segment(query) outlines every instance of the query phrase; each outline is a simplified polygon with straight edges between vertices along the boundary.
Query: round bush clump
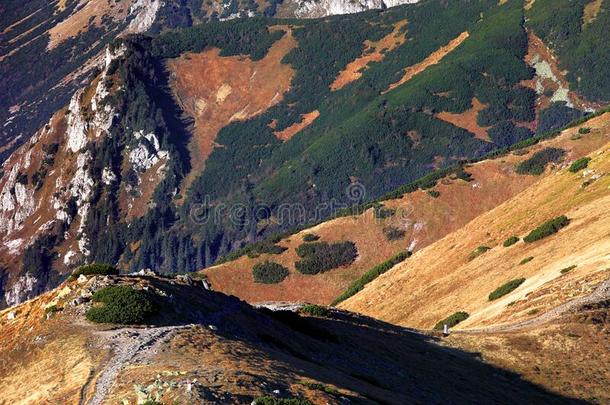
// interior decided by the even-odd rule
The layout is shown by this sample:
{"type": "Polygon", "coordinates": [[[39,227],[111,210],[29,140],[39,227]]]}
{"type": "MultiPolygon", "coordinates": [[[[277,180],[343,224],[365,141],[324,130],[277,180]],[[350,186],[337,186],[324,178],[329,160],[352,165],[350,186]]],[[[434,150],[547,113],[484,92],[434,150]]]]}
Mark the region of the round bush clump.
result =
{"type": "Polygon", "coordinates": [[[459,311],[444,319],[440,321],[434,326],[433,330],[443,330],[445,325],[446,325],[450,328],[465,320],[469,317],[468,313],[463,311],[459,311]]]}
{"type": "Polygon", "coordinates": [[[277,263],[273,262],[265,261],[266,262],[259,263],[254,266],[252,271],[254,279],[256,283],[269,284],[273,284],[278,283],[282,281],[288,276],[289,272],[287,268],[277,263]]]}
{"type": "Polygon", "coordinates": [[[314,304],[305,304],[300,310],[300,312],[308,315],[322,317],[328,316],[329,312],[328,308],[325,307],[320,305],[314,304]]]}
{"type": "Polygon", "coordinates": [[[519,237],[515,236],[512,236],[510,237],[504,241],[503,246],[506,247],[512,246],[520,240],[519,237]]]}
{"type": "Polygon", "coordinates": [[[306,242],[312,242],[317,241],[320,237],[317,235],[312,233],[308,233],[304,235],[303,236],[303,241],[306,242]]]}
{"type": "Polygon", "coordinates": [[[92,307],[86,314],[86,318],[92,322],[101,323],[128,324],[142,324],[159,310],[152,300],[150,295],[142,291],[134,289],[128,286],[111,286],[99,290],[94,293],[92,297],[92,301],[104,305],[92,307]]]}
{"type": "Polygon", "coordinates": [[[500,298],[510,293],[516,289],[525,282],[525,278],[521,278],[513,280],[506,283],[495,290],[491,293],[490,293],[488,297],[489,301],[492,301],[500,298]]]}
{"type": "Polygon", "coordinates": [[[297,254],[303,259],[295,262],[295,267],[300,273],[305,274],[312,275],[324,272],[344,265],[350,264],[357,258],[357,250],[355,244],[349,241],[330,244],[323,242],[306,243],[299,246],[296,250],[297,254]]]}

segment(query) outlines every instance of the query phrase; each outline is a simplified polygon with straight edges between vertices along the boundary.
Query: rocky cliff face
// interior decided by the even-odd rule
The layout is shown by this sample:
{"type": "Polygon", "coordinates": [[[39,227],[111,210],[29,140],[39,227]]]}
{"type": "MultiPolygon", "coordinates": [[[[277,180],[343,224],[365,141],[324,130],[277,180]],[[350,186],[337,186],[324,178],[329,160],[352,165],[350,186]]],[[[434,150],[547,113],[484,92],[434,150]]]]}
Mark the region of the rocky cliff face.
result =
{"type": "Polygon", "coordinates": [[[111,75],[126,51],[125,45],[114,48],[108,47],[102,60],[101,73],[87,86],[77,90],[72,97],[68,107],[60,110],[29,141],[14,152],[2,166],[0,182],[0,264],[8,270],[8,279],[4,286],[4,299],[0,306],[17,304],[45,290],[47,281],[35,273],[47,262],[36,259],[31,267],[23,265],[28,259],[23,256],[43,257],[39,251],[59,246],[57,253],[48,257],[59,271],[70,271],[75,265],[89,261],[91,236],[86,232],[87,219],[90,215],[92,199],[105,187],[117,187],[129,195],[125,200],[132,201],[142,194],[142,177],[146,177],[147,184],[154,184],[165,175],[165,165],[169,158],[168,152],[161,149],[157,136],[151,132],[129,130],[124,137],[132,141],[119,153],[127,157],[119,170],[112,167],[95,168],[100,158],[96,152],[96,146],[116,136],[110,131],[122,117],[110,100],[123,92],[117,76],[111,75]],[[123,185],[120,181],[125,172],[133,172],[133,181],[123,185]],[[54,235],[48,246],[40,238],[50,234],[54,235]]]}
{"type": "Polygon", "coordinates": [[[318,18],[333,15],[350,14],[375,9],[382,9],[400,5],[417,3],[420,0],[306,0],[299,1],[295,12],[294,13],[296,18],[318,18]]]}

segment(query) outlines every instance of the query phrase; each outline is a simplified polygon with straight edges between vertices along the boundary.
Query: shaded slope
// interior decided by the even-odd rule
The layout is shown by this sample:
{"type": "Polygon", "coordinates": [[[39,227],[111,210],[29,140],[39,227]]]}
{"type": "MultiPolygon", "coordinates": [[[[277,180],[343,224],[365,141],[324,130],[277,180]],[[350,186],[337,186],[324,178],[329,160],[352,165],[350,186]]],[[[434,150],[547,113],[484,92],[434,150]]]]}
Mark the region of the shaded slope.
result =
{"type": "Polygon", "coordinates": [[[116,403],[123,400],[154,399],[161,401],[242,403],[277,390],[284,396],[303,396],[315,403],[340,403],[339,395],[358,403],[384,402],[399,403],[415,401],[446,403],[457,401],[489,402],[510,400],[536,403],[569,401],[532,385],[507,372],[495,369],[460,351],[440,347],[427,337],[382,323],[342,312],[332,312],[328,318],[303,317],[293,313],[261,311],[221,294],[210,292],[191,282],[153,277],[94,277],[81,283],[73,282],[22,305],[0,313],[0,333],[2,357],[0,368],[1,394],[8,401],[116,403]],[[90,304],[71,305],[71,301],[85,291],[116,283],[144,288],[158,297],[162,313],[146,328],[112,328],[88,323],[81,315],[90,304]],[[51,304],[62,309],[44,320],[44,307],[51,304]],[[313,388],[312,381],[334,388],[323,392],[313,388]],[[40,363],[53,367],[54,373],[40,373],[40,363]],[[78,372],[71,370],[71,364],[80,360],[78,372]],[[158,294],[171,294],[172,300],[158,294]]]}
{"type": "Polygon", "coordinates": [[[610,312],[609,300],[598,303],[582,306],[573,310],[558,320],[546,325],[523,331],[508,333],[494,333],[471,335],[460,333],[453,333],[444,343],[450,346],[481,353],[483,359],[500,367],[513,370],[523,375],[526,379],[562,393],[583,398],[592,403],[606,404],[610,399],[606,388],[610,380],[610,368],[605,360],[608,355],[608,340],[610,312]]]}

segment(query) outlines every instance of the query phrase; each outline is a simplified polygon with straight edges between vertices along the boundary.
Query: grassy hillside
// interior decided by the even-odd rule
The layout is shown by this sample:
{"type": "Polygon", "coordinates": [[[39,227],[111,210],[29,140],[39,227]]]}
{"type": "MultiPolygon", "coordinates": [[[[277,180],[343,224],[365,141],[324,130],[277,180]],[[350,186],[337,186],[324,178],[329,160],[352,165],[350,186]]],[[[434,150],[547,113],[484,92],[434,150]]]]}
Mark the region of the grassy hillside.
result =
{"type": "MultiPolygon", "coordinates": [[[[538,314],[542,314],[573,298],[590,294],[596,285],[608,278],[607,264],[609,247],[606,233],[608,218],[604,211],[609,198],[608,170],[610,166],[607,144],[589,155],[592,159],[586,171],[573,172],[569,170],[570,157],[555,166],[553,173],[536,182],[523,191],[499,206],[479,216],[462,228],[416,253],[408,260],[366,286],[365,290],[340,305],[398,324],[426,328],[457,311],[465,311],[471,315],[455,328],[469,328],[528,320],[538,314]],[[502,243],[512,236],[525,237],[533,231],[539,236],[529,243],[520,241],[505,248],[502,243]],[[548,226],[546,222],[564,215],[568,218],[556,232],[543,232],[548,226]],[[481,246],[486,246],[486,251],[474,258],[471,254],[481,246]]],[[[575,130],[562,135],[567,143],[579,143],[575,130]]],[[[606,122],[603,133],[609,134],[606,122]]]]}
{"type": "MultiPolygon", "coordinates": [[[[244,242],[309,221],[315,215],[318,221],[332,214],[328,209],[315,209],[319,203],[353,204],[372,199],[429,171],[432,166],[445,167],[462,158],[478,156],[530,136],[530,130],[512,123],[534,120],[534,93],[518,84],[533,74],[522,59],[527,51],[527,37],[522,26],[523,16],[520,2],[512,1],[499,6],[495,2],[441,3],[428,1],[414,6],[315,21],[281,21],[252,19],[247,21],[213,24],[160,36],[153,41],[153,54],[163,57],[173,57],[185,52],[201,52],[206,45],[222,48],[220,55],[249,54],[254,62],[263,57],[269,38],[272,42],[289,29],[297,45],[281,59],[295,70],[290,89],[281,95],[281,101],[251,117],[234,120],[219,131],[205,135],[215,146],[207,158],[193,153],[197,145],[191,139],[188,158],[204,171],[189,174],[178,201],[182,207],[182,224],[194,241],[181,245],[193,263],[208,263],[244,242]],[[331,88],[334,80],[347,65],[362,54],[367,42],[379,40],[397,28],[410,39],[386,51],[380,61],[369,65],[360,78],[337,90],[331,88]],[[480,125],[489,127],[489,141],[434,116],[439,111],[458,113],[469,109],[474,97],[485,105],[478,118],[480,125]],[[458,37],[466,39],[441,60],[403,84],[386,93],[392,84],[399,81],[409,67],[422,61],[458,37]],[[236,221],[226,218],[201,224],[188,217],[195,208],[204,204],[204,212],[213,213],[225,206],[242,206],[236,221]],[[274,134],[295,124],[312,111],[317,111],[315,120],[285,142],[274,134]],[[279,218],[279,207],[287,203],[298,203],[303,209],[301,217],[285,221],[279,218]],[[367,190],[360,196],[345,195],[345,189],[356,181],[367,190]],[[260,31],[277,24],[270,37],[262,36],[260,31]],[[457,74],[465,80],[452,80],[457,74]],[[234,34],[226,33],[229,26],[234,34]]],[[[167,263],[151,263],[147,258],[161,248],[146,235],[133,267],[168,268],[167,263]]],[[[190,94],[193,100],[209,96],[190,94]]],[[[191,116],[197,122],[197,109],[191,116]]],[[[179,99],[185,96],[174,89],[179,99]]]]}
{"type": "MultiPolygon", "coordinates": [[[[250,302],[273,301],[304,301],[329,304],[367,272],[386,260],[406,250],[419,251],[461,228],[472,220],[509,200],[547,176],[556,177],[545,166],[546,174],[539,176],[518,174],[516,170],[520,163],[531,159],[538,151],[554,148],[563,150],[566,156],[563,165],[595,151],[610,140],[610,116],[607,114],[565,131],[560,136],[514,153],[466,166],[464,170],[471,175],[468,182],[453,176],[442,176],[436,185],[426,190],[416,190],[386,200],[364,212],[331,220],[291,235],[280,238],[276,245],[283,248],[273,254],[265,253],[255,254],[256,249],[234,260],[202,270],[201,274],[208,278],[214,289],[238,296],[250,302]],[[309,233],[326,242],[353,241],[357,247],[358,259],[353,263],[316,276],[300,274],[294,266],[298,258],[296,251],[309,233]],[[251,272],[255,264],[267,260],[280,263],[290,269],[290,275],[280,283],[269,285],[256,284],[251,272]],[[581,127],[590,128],[588,135],[578,135],[581,127]],[[399,234],[397,238],[390,237],[392,231],[399,234]],[[439,194],[435,197],[431,195],[430,190],[439,194]]],[[[484,298],[503,283],[499,283],[481,296],[484,298]]],[[[409,267],[414,258],[405,260],[401,266],[409,267]]],[[[482,240],[472,251],[488,244],[482,240]]],[[[465,258],[473,252],[467,251],[465,258]]]]}

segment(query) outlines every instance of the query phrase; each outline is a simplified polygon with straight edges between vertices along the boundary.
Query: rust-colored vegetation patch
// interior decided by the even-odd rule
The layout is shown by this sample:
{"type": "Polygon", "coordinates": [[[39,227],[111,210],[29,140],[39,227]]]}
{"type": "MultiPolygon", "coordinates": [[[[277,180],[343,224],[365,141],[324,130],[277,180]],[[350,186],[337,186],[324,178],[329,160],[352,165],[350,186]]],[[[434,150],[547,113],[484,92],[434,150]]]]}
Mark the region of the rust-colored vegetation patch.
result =
{"type": "Polygon", "coordinates": [[[458,113],[442,112],[435,115],[436,117],[453,125],[465,129],[474,134],[476,138],[486,141],[491,141],[487,132],[489,127],[485,128],[478,125],[477,120],[478,113],[487,107],[488,105],[481,103],[476,97],[472,99],[472,107],[464,112],[462,113],[458,113]]]}
{"type": "Polygon", "coordinates": [[[597,17],[601,10],[601,5],[602,7],[603,0],[594,0],[584,5],[583,16],[583,27],[593,22],[597,17]]]}
{"type": "Polygon", "coordinates": [[[407,68],[406,69],[403,76],[399,81],[392,84],[389,87],[384,93],[388,92],[412,79],[415,76],[423,72],[430,66],[438,64],[446,56],[454,50],[469,37],[469,33],[466,31],[460,34],[459,36],[452,40],[446,45],[440,48],[418,63],[407,68]]]}
{"type": "Polygon", "coordinates": [[[395,23],[393,31],[384,37],[377,41],[371,41],[367,40],[364,42],[365,48],[362,55],[347,65],[345,69],[341,71],[330,87],[333,91],[337,90],[354,81],[359,79],[367,68],[369,63],[383,60],[385,53],[394,49],[402,44],[406,41],[406,32],[404,29],[408,21],[404,20],[395,23]]]}
{"type": "Polygon", "coordinates": [[[216,137],[221,129],[232,121],[243,120],[256,116],[282,100],[284,94],[289,88],[294,72],[293,68],[289,65],[281,63],[282,58],[295,47],[296,43],[288,27],[281,27],[288,32],[273,44],[263,59],[255,61],[243,56],[222,57],[218,48],[207,49],[200,53],[188,53],[167,62],[172,74],[171,86],[178,103],[185,112],[194,119],[194,138],[189,146],[193,168],[192,173],[187,180],[187,185],[202,171],[207,157],[214,151],[216,137]]]}
{"type": "MultiPolygon", "coordinates": [[[[275,131],[274,134],[277,138],[283,141],[286,141],[290,139],[297,133],[310,125],[319,117],[320,113],[317,109],[309,113],[300,115],[302,117],[301,121],[290,126],[281,131],[275,131]]],[[[275,126],[275,123],[271,124],[275,126]]]]}

